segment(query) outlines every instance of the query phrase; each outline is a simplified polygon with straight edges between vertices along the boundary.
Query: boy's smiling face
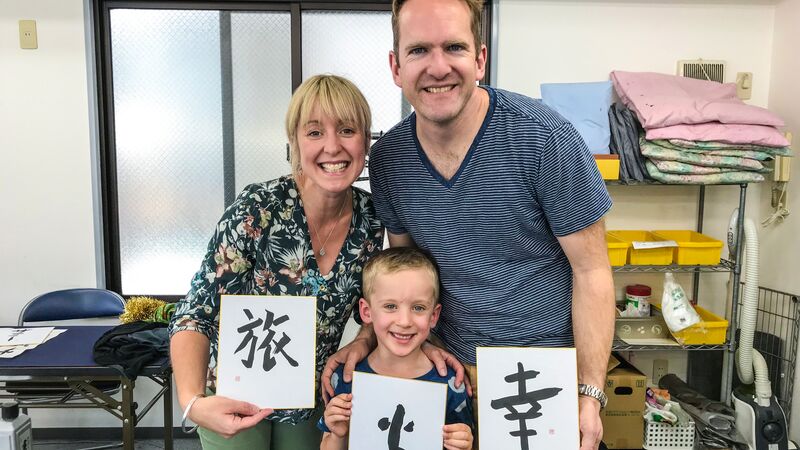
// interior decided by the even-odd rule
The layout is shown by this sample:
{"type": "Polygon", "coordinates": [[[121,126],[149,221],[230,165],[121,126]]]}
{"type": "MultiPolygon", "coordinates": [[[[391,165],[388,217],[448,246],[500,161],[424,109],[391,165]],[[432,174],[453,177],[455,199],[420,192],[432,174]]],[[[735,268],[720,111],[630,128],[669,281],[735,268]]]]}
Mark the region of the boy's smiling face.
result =
{"type": "Polygon", "coordinates": [[[378,348],[382,347],[394,356],[405,357],[417,351],[426,340],[432,327],[437,323],[441,307],[434,297],[434,281],[428,271],[421,269],[407,269],[376,276],[368,301],[362,298],[359,304],[361,316],[365,323],[372,323],[374,332],[378,341],[378,348]]]}

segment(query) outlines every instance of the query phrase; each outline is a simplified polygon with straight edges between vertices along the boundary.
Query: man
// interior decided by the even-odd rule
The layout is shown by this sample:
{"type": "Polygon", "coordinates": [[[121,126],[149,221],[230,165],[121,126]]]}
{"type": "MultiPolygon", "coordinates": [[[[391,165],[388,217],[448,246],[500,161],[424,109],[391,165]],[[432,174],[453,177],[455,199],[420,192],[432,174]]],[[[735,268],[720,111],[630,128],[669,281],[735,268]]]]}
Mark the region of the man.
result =
{"type": "MultiPolygon", "coordinates": [[[[397,125],[373,146],[370,158],[370,182],[377,213],[387,229],[391,246],[419,246],[431,252],[441,267],[443,313],[435,332],[449,350],[467,364],[467,372],[474,376],[476,346],[576,346],[578,365],[581,450],[597,449],[603,434],[599,414],[613,332],[614,310],[613,283],[605,246],[603,217],[612,204],[587,147],[570,124],[540,103],[517,94],[475,85],[484,75],[487,51],[480,38],[481,0],[395,0],[393,7],[394,50],[389,54],[393,79],[416,111],[397,125]]],[[[355,343],[332,357],[322,379],[327,384],[328,368],[346,362],[371,344],[370,330],[364,328],[355,343]]],[[[426,354],[436,360],[453,356],[427,348],[426,354]]]]}

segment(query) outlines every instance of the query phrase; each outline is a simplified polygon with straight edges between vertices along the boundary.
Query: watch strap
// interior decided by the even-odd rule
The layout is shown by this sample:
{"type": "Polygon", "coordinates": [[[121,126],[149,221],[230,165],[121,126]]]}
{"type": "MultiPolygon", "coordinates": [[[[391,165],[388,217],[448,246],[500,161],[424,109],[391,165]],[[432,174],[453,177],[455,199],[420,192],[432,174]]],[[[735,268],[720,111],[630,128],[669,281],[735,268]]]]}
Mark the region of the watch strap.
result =
{"type": "Polygon", "coordinates": [[[580,383],[582,384],[578,384],[578,394],[584,396],[590,397],[596,399],[600,403],[601,409],[606,407],[608,398],[604,391],[598,387],[593,385],[580,383]]]}

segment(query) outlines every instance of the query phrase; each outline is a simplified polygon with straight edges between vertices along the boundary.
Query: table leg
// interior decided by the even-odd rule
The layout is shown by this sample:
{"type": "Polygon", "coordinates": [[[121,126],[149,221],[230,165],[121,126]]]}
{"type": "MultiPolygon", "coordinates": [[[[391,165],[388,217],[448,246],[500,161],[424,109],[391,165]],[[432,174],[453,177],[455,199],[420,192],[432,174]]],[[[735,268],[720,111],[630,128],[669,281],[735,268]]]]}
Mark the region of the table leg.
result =
{"type": "Polygon", "coordinates": [[[123,446],[124,450],[134,450],[134,434],[136,417],[135,416],[133,396],[134,383],[133,381],[123,377],[122,382],[123,436],[123,446]]]}
{"type": "Polygon", "coordinates": [[[172,378],[171,373],[165,376],[165,385],[166,389],[163,395],[162,399],[164,403],[164,419],[165,435],[164,440],[165,450],[173,450],[173,430],[172,385],[172,378]]]}

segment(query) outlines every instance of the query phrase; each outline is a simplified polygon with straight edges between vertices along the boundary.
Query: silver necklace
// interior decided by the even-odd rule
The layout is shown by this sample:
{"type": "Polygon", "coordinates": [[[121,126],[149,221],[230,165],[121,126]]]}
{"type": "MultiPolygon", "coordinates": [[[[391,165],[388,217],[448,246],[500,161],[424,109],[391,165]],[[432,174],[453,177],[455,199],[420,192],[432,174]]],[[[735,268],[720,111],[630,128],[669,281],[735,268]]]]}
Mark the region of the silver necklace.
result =
{"type": "MultiPolygon", "coordinates": [[[[326,256],[325,246],[332,235],[333,231],[337,228],[338,224],[341,220],[344,207],[347,202],[348,196],[346,193],[344,198],[338,214],[337,219],[335,223],[331,228],[326,238],[322,244],[319,251],[319,256],[326,256]]],[[[319,240],[320,234],[316,226],[312,222],[311,224],[319,240]]]]}

